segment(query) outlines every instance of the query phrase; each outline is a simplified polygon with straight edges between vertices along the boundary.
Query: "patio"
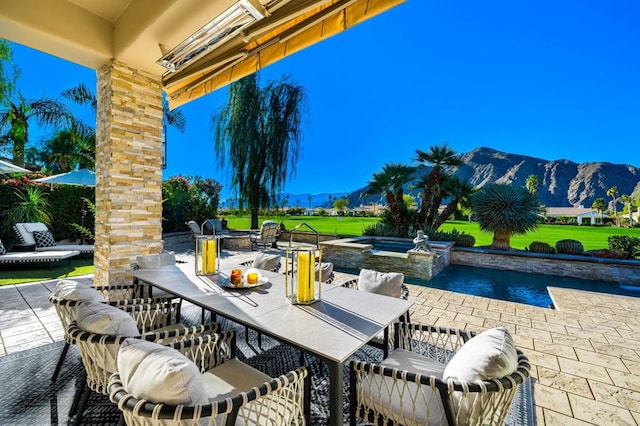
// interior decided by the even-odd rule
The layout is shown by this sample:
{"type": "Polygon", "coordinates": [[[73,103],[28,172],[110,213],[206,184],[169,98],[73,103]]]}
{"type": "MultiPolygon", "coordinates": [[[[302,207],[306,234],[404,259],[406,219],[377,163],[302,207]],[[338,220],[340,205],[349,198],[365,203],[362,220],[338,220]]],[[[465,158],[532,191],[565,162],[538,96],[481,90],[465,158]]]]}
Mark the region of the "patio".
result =
{"type": "MultiPolygon", "coordinates": [[[[640,424],[640,315],[637,310],[637,299],[556,288],[549,289],[558,310],[541,308],[415,286],[410,286],[410,297],[414,304],[411,314],[412,321],[476,330],[503,325],[511,331],[517,344],[530,359],[532,370],[536,424],[544,425],[569,424],[640,424]]],[[[4,302],[0,315],[1,354],[14,357],[29,349],[61,341],[63,334],[57,317],[47,298],[56,282],[45,282],[0,288],[0,296],[4,302]]],[[[190,260],[189,245],[175,248],[179,260],[190,260]]],[[[231,252],[233,258],[240,262],[254,257],[256,252],[231,252]]],[[[57,358],[57,350],[50,357],[57,358]]]]}

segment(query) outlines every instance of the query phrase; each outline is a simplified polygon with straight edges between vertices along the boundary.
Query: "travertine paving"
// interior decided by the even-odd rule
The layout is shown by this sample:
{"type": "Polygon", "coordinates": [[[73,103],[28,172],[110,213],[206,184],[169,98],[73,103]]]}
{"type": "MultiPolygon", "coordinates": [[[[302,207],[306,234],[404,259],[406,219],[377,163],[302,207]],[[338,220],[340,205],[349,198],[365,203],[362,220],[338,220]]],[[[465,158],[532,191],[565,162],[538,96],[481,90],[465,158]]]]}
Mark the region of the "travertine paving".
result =
{"type": "MultiPolygon", "coordinates": [[[[411,300],[415,303],[411,315],[412,321],[480,331],[498,325],[506,326],[513,334],[517,344],[528,356],[532,367],[537,425],[640,425],[640,299],[574,290],[555,288],[549,288],[556,310],[409,285],[411,300]]],[[[63,332],[53,308],[47,298],[56,282],[47,282],[0,287],[0,356],[61,340],[63,332]]],[[[254,253],[235,253],[239,262],[254,258],[254,253]]],[[[347,275],[337,277],[337,282],[347,279],[347,275]]]]}

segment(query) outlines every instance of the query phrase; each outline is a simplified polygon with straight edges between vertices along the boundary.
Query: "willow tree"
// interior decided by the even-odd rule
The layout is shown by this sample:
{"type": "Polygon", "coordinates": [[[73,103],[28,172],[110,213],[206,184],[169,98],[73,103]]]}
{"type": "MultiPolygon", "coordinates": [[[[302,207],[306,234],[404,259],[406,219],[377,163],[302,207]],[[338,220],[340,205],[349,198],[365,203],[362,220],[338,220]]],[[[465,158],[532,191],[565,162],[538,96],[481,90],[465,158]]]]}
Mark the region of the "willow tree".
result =
{"type": "Polygon", "coordinates": [[[222,168],[228,162],[231,168],[232,184],[239,196],[240,210],[246,202],[251,214],[251,228],[258,228],[258,214],[261,208],[267,208],[276,203],[277,197],[287,179],[295,174],[296,165],[301,153],[301,145],[302,135],[300,127],[302,118],[305,95],[303,88],[292,82],[287,76],[278,81],[271,81],[264,87],[260,87],[258,74],[252,74],[230,85],[228,103],[217,113],[212,116],[212,128],[218,162],[222,168]]]}

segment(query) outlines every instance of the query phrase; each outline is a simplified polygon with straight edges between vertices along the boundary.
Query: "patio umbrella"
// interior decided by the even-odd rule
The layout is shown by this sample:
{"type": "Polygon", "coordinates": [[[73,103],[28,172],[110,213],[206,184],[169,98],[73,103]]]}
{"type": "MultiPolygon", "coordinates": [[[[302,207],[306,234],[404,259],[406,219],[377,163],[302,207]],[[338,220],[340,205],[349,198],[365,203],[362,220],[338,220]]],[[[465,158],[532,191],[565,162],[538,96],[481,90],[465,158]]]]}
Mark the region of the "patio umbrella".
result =
{"type": "Polygon", "coordinates": [[[54,184],[60,184],[95,187],[95,172],[85,169],[79,169],[70,172],[54,175],[47,177],[33,180],[36,182],[40,182],[54,184]]]}
{"type": "Polygon", "coordinates": [[[11,163],[1,160],[0,161],[0,174],[13,173],[31,173],[31,171],[15,165],[11,163]]]}
{"type": "MultiPolygon", "coordinates": [[[[38,182],[54,184],[73,185],[87,187],[95,187],[95,172],[87,169],[78,169],[73,171],[50,176],[34,180],[34,182],[38,182]]],[[[83,227],[86,214],[85,203],[83,198],[83,204],[81,212],[81,223],[83,227]]]]}

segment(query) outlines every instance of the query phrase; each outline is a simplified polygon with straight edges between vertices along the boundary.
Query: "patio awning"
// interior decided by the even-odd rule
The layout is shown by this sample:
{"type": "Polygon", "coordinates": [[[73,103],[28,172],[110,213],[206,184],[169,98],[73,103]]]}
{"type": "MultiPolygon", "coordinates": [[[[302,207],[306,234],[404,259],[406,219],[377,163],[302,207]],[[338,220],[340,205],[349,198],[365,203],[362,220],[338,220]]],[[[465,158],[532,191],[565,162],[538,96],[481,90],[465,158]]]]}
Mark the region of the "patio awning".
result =
{"type": "Polygon", "coordinates": [[[272,8],[267,7],[268,16],[249,26],[240,33],[184,68],[176,72],[167,72],[163,77],[163,81],[171,109],[177,107],[202,96],[261,69],[283,58],[352,27],[401,3],[406,0],[305,0],[271,2],[272,8]]]}

